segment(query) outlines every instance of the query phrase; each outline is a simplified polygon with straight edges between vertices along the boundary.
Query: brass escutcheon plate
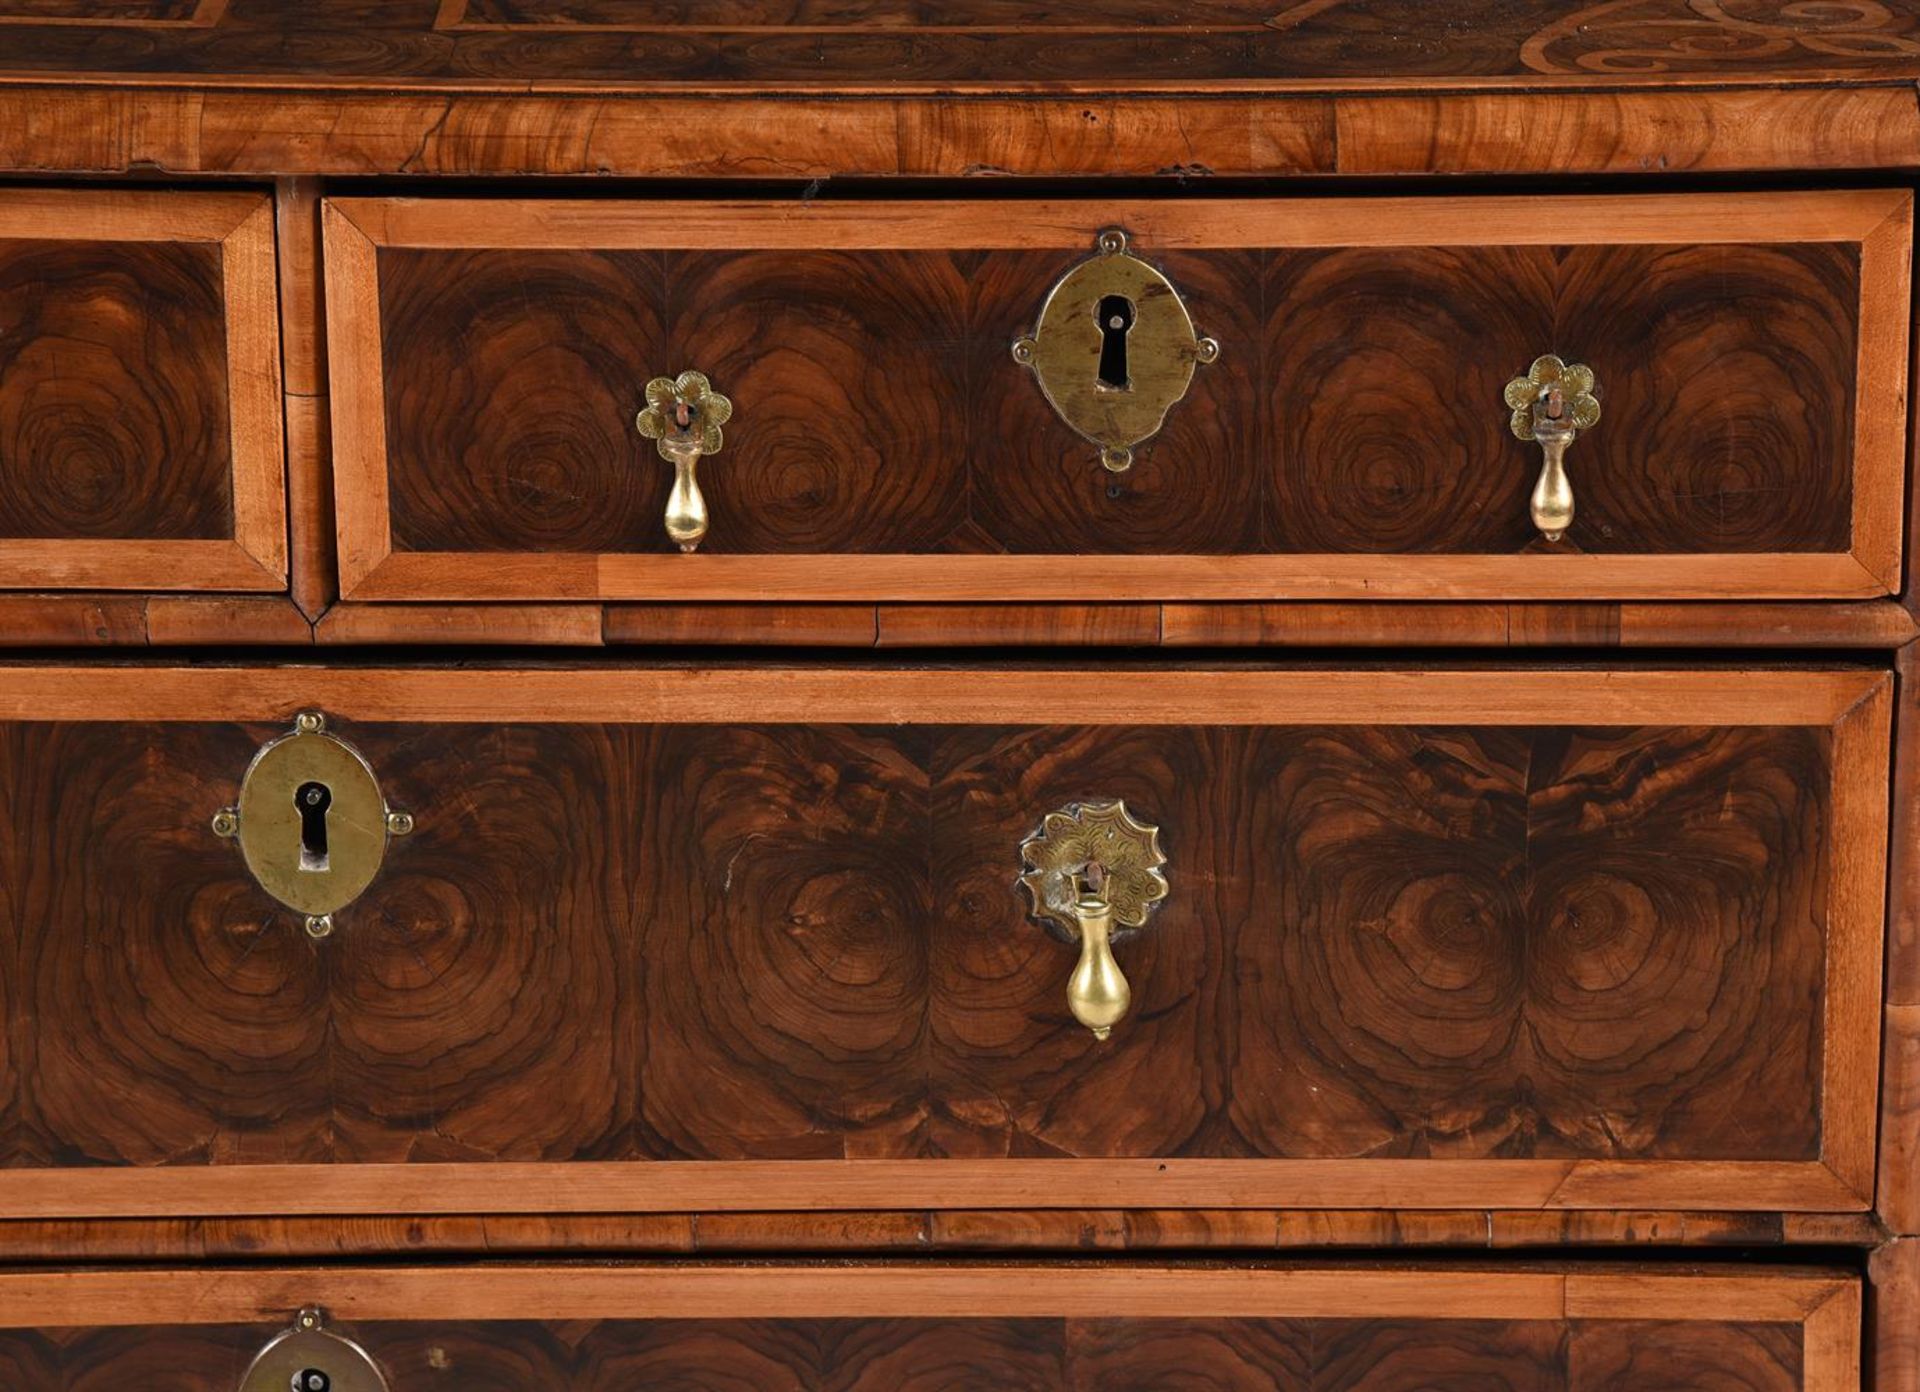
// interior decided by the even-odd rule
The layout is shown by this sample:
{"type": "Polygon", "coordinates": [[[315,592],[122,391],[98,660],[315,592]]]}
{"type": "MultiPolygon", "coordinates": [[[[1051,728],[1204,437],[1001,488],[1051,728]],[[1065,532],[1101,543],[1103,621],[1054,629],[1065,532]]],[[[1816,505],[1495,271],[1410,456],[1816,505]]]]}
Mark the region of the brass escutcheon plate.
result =
{"type": "Polygon", "coordinates": [[[326,1330],[322,1313],[314,1308],[300,1311],[292,1327],[264,1345],[241,1381],[240,1392],[388,1392],[387,1382],[370,1356],[356,1344],[326,1330]]]}
{"type": "Polygon", "coordinates": [[[1033,333],[1012,345],[1015,360],[1032,370],[1046,399],[1069,427],[1099,447],[1101,463],[1117,473],[1131,467],[1133,448],[1159,432],[1170,409],[1186,395],[1198,364],[1214,362],[1220,350],[1216,341],[1198,335],[1182,297],[1162,272],[1130,253],[1125,232],[1111,228],[1099,235],[1097,254],[1070,270],[1048,293],[1033,333]]]}
{"type": "Polygon", "coordinates": [[[282,904],[307,918],[308,931],[319,938],[331,930],[331,915],[357,899],[379,872],[390,836],[412,831],[412,817],[388,809],[372,769],[358,751],[326,731],[324,718],[316,711],[298,716],[294,730],[261,747],[243,777],[238,804],[214,815],[214,832],[238,840],[246,866],[261,888],[282,904]],[[303,811],[302,796],[317,807],[303,811]]]}
{"type": "Polygon", "coordinates": [[[1019,847],[1025,871],[1018,878],[1032,899],[1032,917],[1067,942],[1078,939],[1078,919],[1073,909],[1091,865],[1099,866],[1100,894],[1111,905],[1115,941],[1124,941],[1144,926],[1170,891],[1157,827],[1136,820],[1122,800],[1075,802],[1045,816],[1038,830],[1019,847]]]}

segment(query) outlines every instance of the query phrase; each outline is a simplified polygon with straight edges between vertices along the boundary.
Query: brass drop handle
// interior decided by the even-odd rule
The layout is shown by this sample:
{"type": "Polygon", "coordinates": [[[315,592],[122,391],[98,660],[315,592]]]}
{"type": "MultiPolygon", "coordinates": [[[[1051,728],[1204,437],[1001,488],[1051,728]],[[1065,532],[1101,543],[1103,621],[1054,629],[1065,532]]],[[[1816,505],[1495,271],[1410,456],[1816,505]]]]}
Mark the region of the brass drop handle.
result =
{"type": "Polygon", "coordinates": [[[1120,968],[1111,943],[1113,906],[1099,894],[1087,889],[1077,897],[1073,909],[1080,940],[1080,956],[1068,982],[1068,1001],[1071,1014],[1100,1040],[1108,1038],[1113,1027],[1127,1014],[1131,1004],[1131,987],[1120,968]]]}
{"type": "Polygon", "coordinates": [[[1511,411],[1510,426],[1517,439],[1537,441],[1543,451],[1543,463],[1530,500],[1531,519],[1548,542],[1560,542],[1571,525],[1575,514],[1574,492],[1564,463],[1567,449],[1583,430],[1590,429],[1600,419],[1600,406],[1594,393],[1596,384],[1592,370],[1583,364],[1568,364],[1553,354],[1537,358],[1524,376],[1513,379],[1505,387],[1504,400],[1511,411]]]}
{"type": "Polygon", "coordinates": [[[708,377],[691,369],[674,378],[661,377],[650,380],[645,389],[646,406],[636,416],[636,426],[641,436],[655,441],[660,456],[676,469],[664,516],[665,530],[682,552],[693,553],[708,531],[709,513],[695,473],[700,458],[720,452],[724,441],[722,427],[734,412],[730,399],[713,390],[708,377]]]}
{"type": "Polygon", "coordinates": [[[1033,918],[1073,934],[1079,946],[1079,958],[1067,982],[1069,1012],[1099,1040],[1106,1040],[1131,1008],[1131,987],[1113,952],[1115,931],[1141,929],[1169,891],[1156,828],[1135,820],[1120,799],[1072,804],[1045,817],[1039,830],[1020,846],[1025,869],[1019,879],[1031,896],[1033,918]]]}

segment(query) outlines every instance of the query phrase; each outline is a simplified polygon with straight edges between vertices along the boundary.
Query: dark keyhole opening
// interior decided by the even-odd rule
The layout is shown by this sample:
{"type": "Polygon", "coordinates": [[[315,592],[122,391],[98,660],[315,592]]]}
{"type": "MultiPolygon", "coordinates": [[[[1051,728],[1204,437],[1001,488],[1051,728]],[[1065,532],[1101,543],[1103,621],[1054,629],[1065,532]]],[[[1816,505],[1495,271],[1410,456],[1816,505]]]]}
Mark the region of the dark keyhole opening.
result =
{"type": "Polygon", "coordinates": [[[298,1372],[292,1381],[291,1392],[330,1392],[330,1379],[326,1373],[320,1370],[309,1368],[298,1372]]]}
{"type": "Polygon", "coordinates": [[[1099,385],[1107,389],[1126,390],[1130,387],[1127,357],[1127,336],[1135,321],[1135,305],[1123,295],[1107,295],[1099,301],[1096,314],[1102,337],[1098,374],[1099,385]]]}
{"type": "Polygon", "coordinates": [[[303,871],[324,872],[329,868],[327,825],[327,812],[332,800],[331,790],[324,783],[309,781],[295,790],[294,800],[301,819],[301,840],[299,868],[303,871]]]}

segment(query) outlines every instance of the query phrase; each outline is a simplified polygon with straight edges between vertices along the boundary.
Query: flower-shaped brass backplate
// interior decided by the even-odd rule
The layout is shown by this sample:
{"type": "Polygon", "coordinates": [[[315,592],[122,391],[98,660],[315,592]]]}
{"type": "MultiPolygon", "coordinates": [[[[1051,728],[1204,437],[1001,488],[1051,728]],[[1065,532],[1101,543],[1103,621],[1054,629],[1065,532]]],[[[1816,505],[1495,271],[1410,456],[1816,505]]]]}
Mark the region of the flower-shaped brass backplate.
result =
{"type": "Polygon", "coordinates": [[[1121,800],[1076,803],[1046,815],[1038,831],[1020,846],[1025,870],[1019,878],[1031,897],[1033,918],[1062,930],[1070,940],[1078,937],[1079,921],[1073,909],[1083,890],[1090,890],[1110,904],[1116,930],[1140,929],[1169,891],[1157,828],[1135,820],[1121,800]]]}
{"type": "Polygon", "coordinates": [[[1565,420],[1577,430],[1588,430],[1600,420],[1601,407],[1594,393],[1596,375],[1584,364],[1568,364],[1556,355],[1548,354],[1535,359],[1525,376],[1513,379],[1505,386],[1504,399],[1511,411],[1510,428],[1515,436],[1525,442],[1536,439],[1536,407],[1557,392],[1563,400],[1562,410],[1547,413],[1565,420]]]}
{"type": "Polygon", "coordinates": [[[648,382],[645,388],[646,407],[636,416],[636,427],[643,437],[654,440],[662,457],[673,462],[677,446],[681,451],[695,446],[702,456],[720,452],[723,442],[722,426],[733,416],[733,405],[727,397],[713,390],[709,380],[703,373],[689,370],[675,378],[659,377],[648,382]]]}

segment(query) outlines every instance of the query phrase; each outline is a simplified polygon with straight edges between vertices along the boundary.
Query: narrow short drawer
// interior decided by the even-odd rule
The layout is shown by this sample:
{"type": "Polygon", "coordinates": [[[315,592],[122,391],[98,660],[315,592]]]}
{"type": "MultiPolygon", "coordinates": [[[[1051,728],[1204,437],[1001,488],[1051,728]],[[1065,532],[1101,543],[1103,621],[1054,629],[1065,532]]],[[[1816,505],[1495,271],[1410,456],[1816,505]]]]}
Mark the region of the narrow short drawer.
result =
{"type": "Polygon", "coordinates": [[[421,669],[0,667],[0,1158],[5,1216],[1015,1207],[1411,1207],[1864,1209],[1872,1185],[1890,677],[1874,670],[1139,670],[752,668],[421,669]]]}
{"type": "Polygon", "coordinates": [[[1741,194],[1133,201],[745,202],[332,199],[325,218],[342,585],[352,599],[1022,599],[1871,597],[1899,588],[1912,194],[1875,190],[1741,194]]]}
{"type": "Polygon", "coordinates": [[[0,588],[273,591],[287,586],[287,553],[280,359],[273,208],[265,193],[145,190],[88,191],[0,188],[0,588]]]}
{"type": "Polygon", "coordinates": [[[284,1392],[306,1373],[334,1392],[640,1387],[805,1389],[1020,1389],[1025,1392],[1181,1387],[1336,1392],[1443,1387],[1531,1392],[1658,1392],[1727,1387],[1749,1392],[1857,1392],[1861,1297],[1858,1278],[1822,1269],[1389,1265],[1333,1268],[1263,1264],[1188,1267],[1043,1264],[974,1266],[918,1265],[343,1267],[0,1273],[0,1378],[11,1392],[126,1386],[149,1392],[284,1392]]]}

